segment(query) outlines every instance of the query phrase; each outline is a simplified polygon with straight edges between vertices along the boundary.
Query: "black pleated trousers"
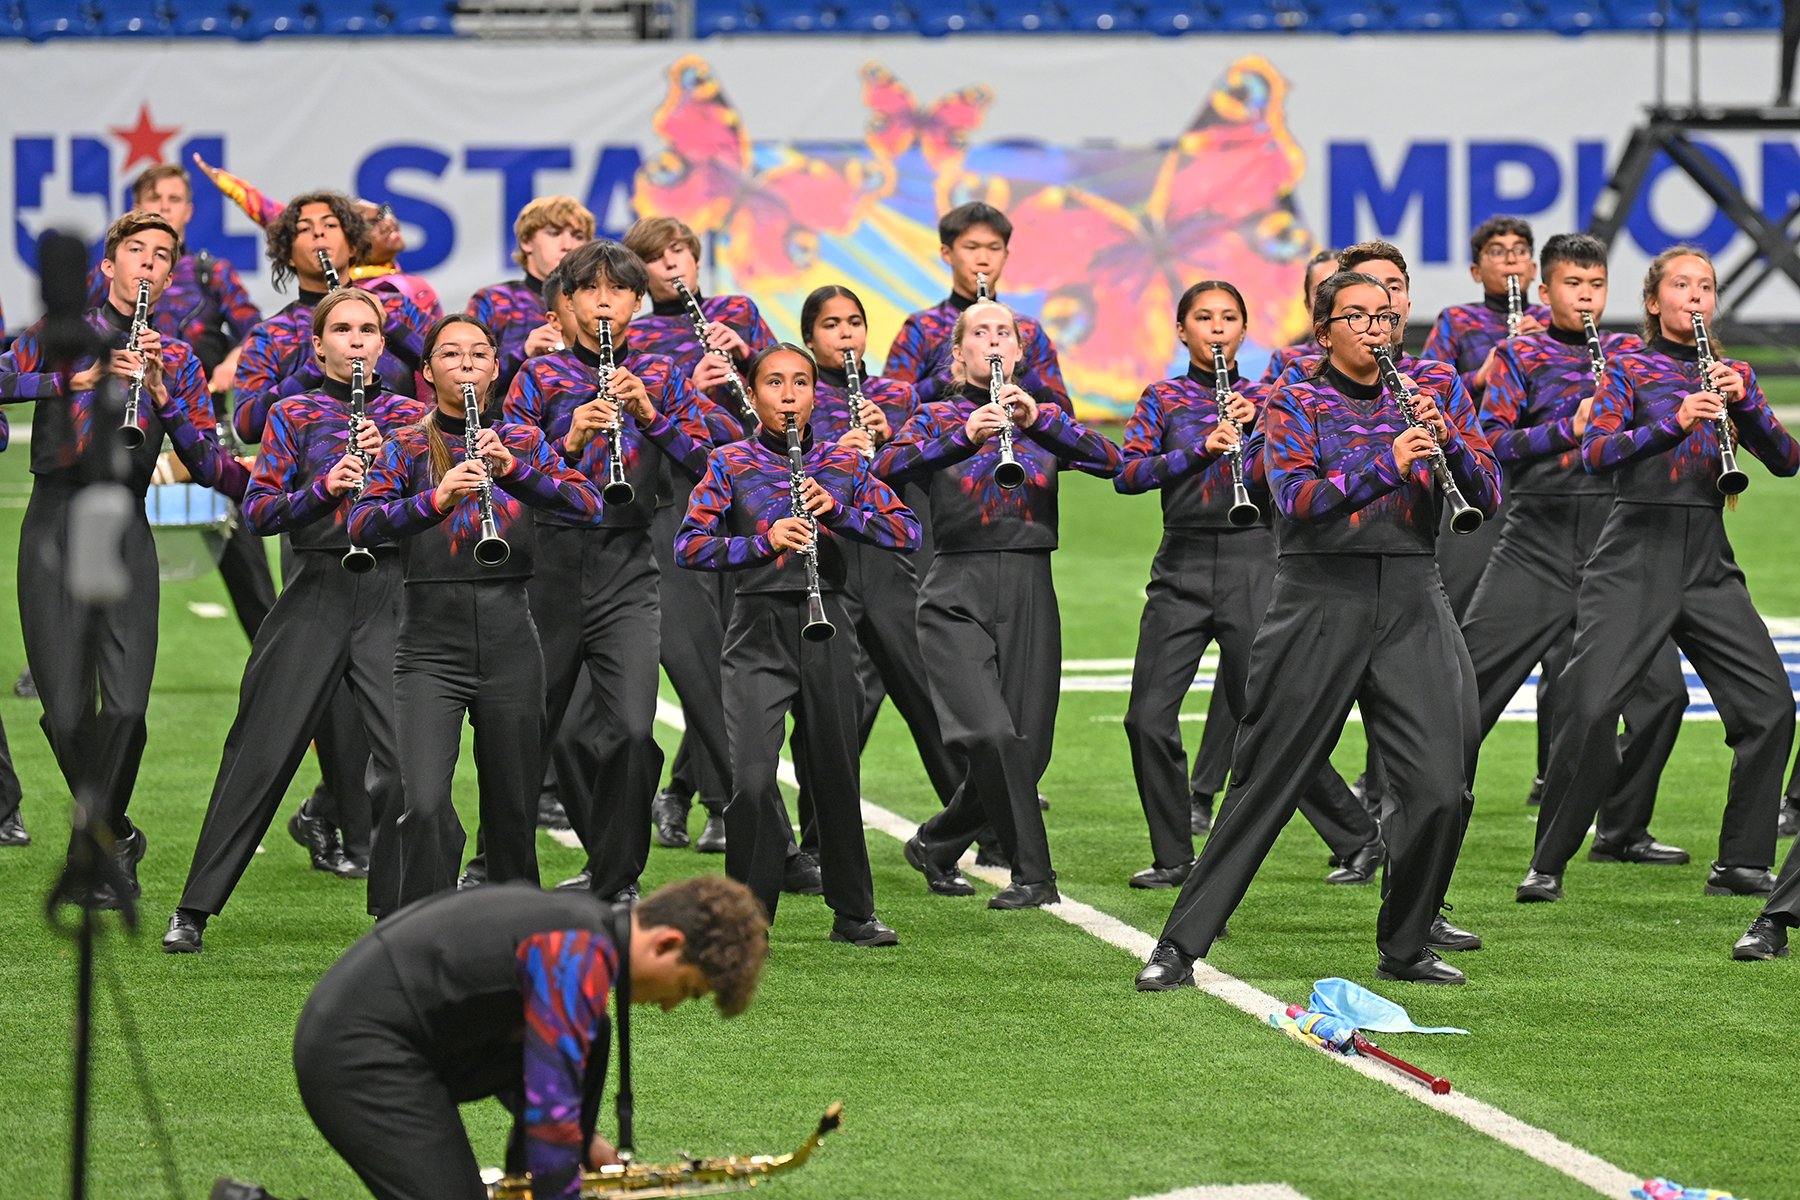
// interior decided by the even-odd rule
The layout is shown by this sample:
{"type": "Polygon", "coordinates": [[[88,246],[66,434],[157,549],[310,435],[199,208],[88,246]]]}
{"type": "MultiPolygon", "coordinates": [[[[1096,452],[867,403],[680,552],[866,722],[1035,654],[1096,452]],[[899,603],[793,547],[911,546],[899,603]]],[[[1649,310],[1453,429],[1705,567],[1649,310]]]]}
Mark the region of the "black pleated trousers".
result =
{"type": "Polygon", "coordinates": [[[663,568],[660,584],[660,661],[681,704],[686,725],[671,772],[671,786],[688,796],[698,792],[703,803],[716,812],[721,810],[732,791],[729,769],[730,757],[720,685],[720,667],[733,587],[732,573],[691,571],[674,568],[673,541],[686,511],[689,488],[677,488],[677,502],[656,508],[651,525],[655,560],[663,568]]]}
{"type": "Polygon", "coordinates": [[[808,612],[804,592],[736,594],[726,635],[721,675],[731,759],[732,798],[725,808],[727,875],[748,885],[773,919],[780,898],[783,870],[792,840],[792,823],[776,777],[787,717],[791,712],[802,750],[794,765],[799,779],[812,798],[819,829],[819,856],[825,901],[839,917],[863,921],[874,915],[873,886],[862,822],[859,749],[862,691],[857,671],[856,632],[836,593],[823,596],[827,618],[838,628],[835,637],[815,644],[800,637],[808,612]]]}
{"type": "Polygon", "coordinates": [[[1189,786],[1192,795],[1210,798],[1224,790],[1228,782],[1239,719],[1223,688],[1215,685],[1210,695],[1189,786]]]}
{"type": "Polygon", "coordinates": [[[921,825],[919,835],[941,861],[958,857],[986,827],[991,827],[1011,865],[1014,882],[1039,883],[1054,880],[1046,831],[1037,800],[1037,784],[1050,760],[1060,689],[1062,650],[1060,620],[1049,551],[997,551],[946,553],[937,553],[921,588],[918,621],[920,643],[945,743],[967,764],[967,775],[948,805],[921,825]]]}
{"type": "Polygon", "coordinates": [[[581,529],[538,523],[536,572],[529,586],[533,618],[539,630],[546,679],[546,754],[555,753],[558,793],[573,827],[588,851],[594,891],[607,897],[636,882],[649,857],[650,806],[661,774],[663,754],[653,737],[660,647],[659,576],[648,529],[581,529]],[[571,700],[584,665],[589,681],[587,704],[571,713],[571,700]]]}
{"type": "Polygon", "coordinates": [[[20,527],[18,587],[21,632],[27,659],[44,709],[41,724],[73,795],[84,794],[83,779],[91,779],[101,807],[94,817],[107,823],[118,837],[129,835],[128,808],[146,742],[146,713],[158,642],[159,570],[153,535],[140,505],[122,529],[120,550],[130,582],[127,597],[94,617],[97,646],[88,647],[91,611],[68,592],[66,582],[70,509],[81,485],[58,478],[34,475],[34,488],[20,527]]]}
{"type": "Polygon", "coordinates": [[[1672,638],[1694,667],[1716,705],[1734,756],[1717,860],[1722,865],[1766,868],[1773,865],[1782,781],[1795,730],[1795,705],[1789,679],[1735,562],[1719,508],[1615,502],[1580,585],[1572,658],[1557,684],[1557,729],[1547,773],[1533,870],[1559,875],[1579,848],[1619,765],[1615,728],[1625,706],[1643,684],[1666,640],[1672,638]]]}
{"type": "MultiPolygon", "coordinates": [[[[1233,708],[1243,708],[1253,639],[1266,611],[1276,568],[1274,538],[1266,528],[1240,530],[1167,530],[1155,557],[1140,627],[1125,726],[1135,778],[1147,821],[1156,867],[1169,867],[1192,861],[1190,781],[1179,725],[1180,708],[1208,645],[1216,640],[1221,652],[1214,690],[1233,708]]],[[[1377,836],[1376,823],[1327,762],[1299,799],[1299,807],[1338,858],[1348,857],[1377,836]]]]}
{"type": "Polygon", "coordinates": [[[13,763],[3,724],[0,724],[0,822],[5,820],[18,812],[22,798],[22,786],[13,763]]]}
{"type": "Polygon", "coordinates": [[[537,796],[541,784],[545,718],[544,664],[523,578],[496,581],[418,582],[405,585],[395,660],[395,715],[405,802],[399,822],[401,905],[455,887],[466,837],[452,805],[452,786],[465,718],[472,727],[488,880],[494,884],[519,879],[539,884],[535,841],[537,796]]]}
{"type": "Polygon", "coordinates": [[[394,828],[402,804],[394,711],[395,642],[401,590],[401,567],[393,550],[383,550],[373,571],[359,575],[344,571],[336,551],[298,551],[284,591],[259,630],[241,683],[239,701],[179,907],[219,914],[275,817],[312,736],[340,688],[354,699],[368,747],[368,790],[378,819],[371,852],[367,908],[378,917],[399,906],[399,849],[394,828]]]}
{"type": "MultiPolygon", "coordinates": [[[[1520,494],[1509,502],[1503,535],[1461,624],[1480,694],[1482,735],[1486,737],[1534,666],[1542,664],[1542,677],[1552,683],[1539,690],[1538,727],[1552,739],[1557,726],[1557,679],[1567,664],[1573,643],[1581,578],[1613,507],[1612,495],[1572,495],[1520,494]]],[[[1627,729],[1614,753],[1621,765],[1599,800],[1597,819],[1602,840],[1625,845],[1646,838],[1660,776],[1679,731],[1688,696],[1675,645],[1666,639],[1640,685],[1621,710],[1627,729]]]]}
{"type": "Polygon", "coordinates": [[[1366,733],[1381,755],[1394,787],[1382,829],[1389,851],[1375,941],[1382,952],[1409,961],[1421,951],[1460,852],[1467,790],[1480,737],[1473,669],[1430,556],[1286,555],[1279,560],[1268,612],[1252,645],[1246,708],[1235,753],[1232,789],[1162,932],[1188,955],[1205,956],[1296,808],[1299,796],[1327,761],[1353,703],[1359,705],[1366,733]]]}

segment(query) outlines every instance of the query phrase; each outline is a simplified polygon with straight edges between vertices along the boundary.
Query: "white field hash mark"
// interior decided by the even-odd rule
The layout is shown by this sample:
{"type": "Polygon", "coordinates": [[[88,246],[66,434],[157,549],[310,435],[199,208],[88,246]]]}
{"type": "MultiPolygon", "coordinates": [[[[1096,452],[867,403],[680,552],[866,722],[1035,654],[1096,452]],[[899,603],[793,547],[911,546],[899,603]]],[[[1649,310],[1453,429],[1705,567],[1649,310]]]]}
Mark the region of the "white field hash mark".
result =
{"type": "MultiPolygon", "coordinates": [[[[1614,1200],[1627,1200],[1641,1180],[1599,1157],[1485,1103],[1458,1092],[1437,1096],[1408,1078],[1368,1058],[1322,1052],[1328,1059],[1454,1118],[1614,1200]]],[[[1044,911],[1125,951],[1141,962],[1147,961],[1157,939],[1065,894],[1060,903],[1044,906],[1044,911]]],[[[1285,1013],[1285,1003],[1199,960],[1193,969],[1199,989],[1222,1000],[1266,1026],[1269,1014],[1285,1013]]],[[[1298,1195],[1283,1185],[1247,1185],[1234,1191],[1215,1188],[1183,1189],[1153,1200],[1262,1200],[1281,1200],[1298,1195]]],[[[865,825],[904,842],[914,835],[918,825],[865,799],[860,802],[865,825]]],[[[963,871],[999,888],[1011,882],[1006,870],[976,866],[971,852],[959,862],[963,871]]],[[[656,719],[678,732],[687,729],[680,706],[658,697],[656,719]]],[[[784,757],[779,762],[777,779],[793,788],[798,786],[792,762],[784,757]]],[[[551,835],[561,844],[577,849],[581,844],[571,831],[557,831],[551,835]]]]}

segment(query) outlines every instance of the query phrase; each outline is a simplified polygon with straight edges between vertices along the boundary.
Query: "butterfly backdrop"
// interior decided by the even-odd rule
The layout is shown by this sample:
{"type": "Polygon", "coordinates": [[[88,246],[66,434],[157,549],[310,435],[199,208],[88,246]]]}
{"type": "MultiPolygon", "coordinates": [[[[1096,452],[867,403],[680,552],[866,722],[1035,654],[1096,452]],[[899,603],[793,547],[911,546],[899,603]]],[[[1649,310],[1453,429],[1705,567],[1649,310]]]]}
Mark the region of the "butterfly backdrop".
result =
{"type": "Polygon", "coordinates": [[[1054,339],[1078,409],[1088,415],[1127,414],[1145,384],[1180,369],[1186,354],[1175,337],[1173,304],[1188,284],[1212,277],[1234,282],[1248,299],[1251,341],[1263,348],[1285,344],[1305,331],[1301,276],[1317,241],[1295,216],[1293,192],[1304,171],[1303,155],[1285,125],[1286,82],[1265,58],[1240,57],[1198,99],[1198,115],[1164,145],[1132,149],[1087,149],[1008,140],[983,143],[979,132],[995,92],[975,83],[921,106],[905,83],[874,61],[861,67],[862,102],[868,113],[862,142],[826,145],[755,141],[707,60],[690,54],[668,68],[668,90],[652,122],[662,146],[646,158],[634,181],[633,206],[639,216],[674,216],[688,223],[711,247],[711,291],[751,294],[780,335],[798,341],[797,315],[806,293],[826,283],[843,283],[857,292],[869,312],[871,359],[877,361],[908,312],[937,303],[949,292],[949,273],[938,254],[937,217],[954,205],[981,199],[1006,211],[1016,226],[1000,292],[1012,306],[1042,321],[1054,339]]]}

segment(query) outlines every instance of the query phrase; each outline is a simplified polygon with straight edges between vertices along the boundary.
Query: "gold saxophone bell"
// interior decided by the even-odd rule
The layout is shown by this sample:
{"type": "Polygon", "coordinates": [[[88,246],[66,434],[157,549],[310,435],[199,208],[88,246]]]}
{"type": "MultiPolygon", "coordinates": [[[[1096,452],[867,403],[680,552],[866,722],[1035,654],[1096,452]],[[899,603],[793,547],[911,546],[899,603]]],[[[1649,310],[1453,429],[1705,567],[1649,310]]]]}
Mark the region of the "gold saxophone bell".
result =
{"type": "MultiPolygon", "coordinates": [[[[842,1102],[833,1102],[827,1109],[814,1132],[793,1152],[782,1155],[730,1156],[688,1160],[669,1164],[632,1163],[607,1166],[598,1171],[584,1171],[580,1194],[583,1200],[647,1200],[658,1197],[687,1197],[751,1190],[776,1175],[796,1170],[808,1161],[827,1134],[841,1127],[842,1102]]],[[[529,1177],[503,1176],[488,1187],[489,1200],[533,1200],[529,1177]]]]}

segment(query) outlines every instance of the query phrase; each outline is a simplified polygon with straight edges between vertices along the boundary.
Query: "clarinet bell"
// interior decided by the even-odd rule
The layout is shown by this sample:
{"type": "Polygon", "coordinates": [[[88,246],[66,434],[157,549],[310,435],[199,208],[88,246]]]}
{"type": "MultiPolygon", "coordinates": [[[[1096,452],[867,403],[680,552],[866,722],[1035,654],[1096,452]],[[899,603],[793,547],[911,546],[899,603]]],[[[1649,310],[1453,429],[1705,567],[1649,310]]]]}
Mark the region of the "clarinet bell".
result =
{"type": "Polygon", "coordinates": [[[491,520],[483,520],[481,530],[481,536],[474,550],[474,559],[481,565],[487,567],[497,567],[505,563],[510,556],[510,545],[498,535],[496,527],[491,520]]]}
{"type": "Polygon", "coordinates": [[[366,574],[376,566],[376,556],[368,549],[352,545],[340,560],[343,569],[353,574],[366,574]]]}
{"type": "Polygon", "coordinates": [[[808,599],[808,619],[801,632],[804,640],[815,643],[821,643],[832,639],[837,632],[834,624],[830,622],[825,613],[822,598],[818,593],[812,593],[808,599]]]}
{"type": "Polygon", "coordinates": [[[1016,490],[1025,483],[1025,471],[1010,452],[1003,454],[993,473],[995,484],[1005,490],[1016,490]]]}
{"type": "Polygon", "coordinates": [[[120,445],[129,450],[136,450],[144,445],[146,438],[145,432],[137,420],[133,419],[127,421],[118,428],[118,440],[120,445]]]}
{"type": "Polygon", "coordinates": [[[601,493],[604,504],[615,506],[624,506],[632,504],[635,498],[635,488],[630,482],[623,479],[617,479],[608,482],[603,488],[601,493]]]}
{"type": "Polygon", "coordinates": [[[1250,498],[1246,488],[1241,484],[1235,484],[1233,502],[1228,512],[1228,521],[1233,527],[1246,528],[1255,524],[1261,519],[1262,513],[1250,498]]]}
{"type": "Polygon", "coordinates": [[[1735,496],[1745,491],[1749,483],[1749,476],[1738,466],[1735,450],[1728,447],[1721,447],[1720,456],[1720,471],[1716,483],[1719,492],[1728,496],[1735,496]]]}
{"type": "Polygon", "coordinates": [[[1450,526],[1453,532],[1460,535],[1468,535],[1479,529],[1484,522],[1484,516],[1480,511],[1461,499],[1460,493],[1452,497],[1453,510],[1450,520],[1450,526]]]}

